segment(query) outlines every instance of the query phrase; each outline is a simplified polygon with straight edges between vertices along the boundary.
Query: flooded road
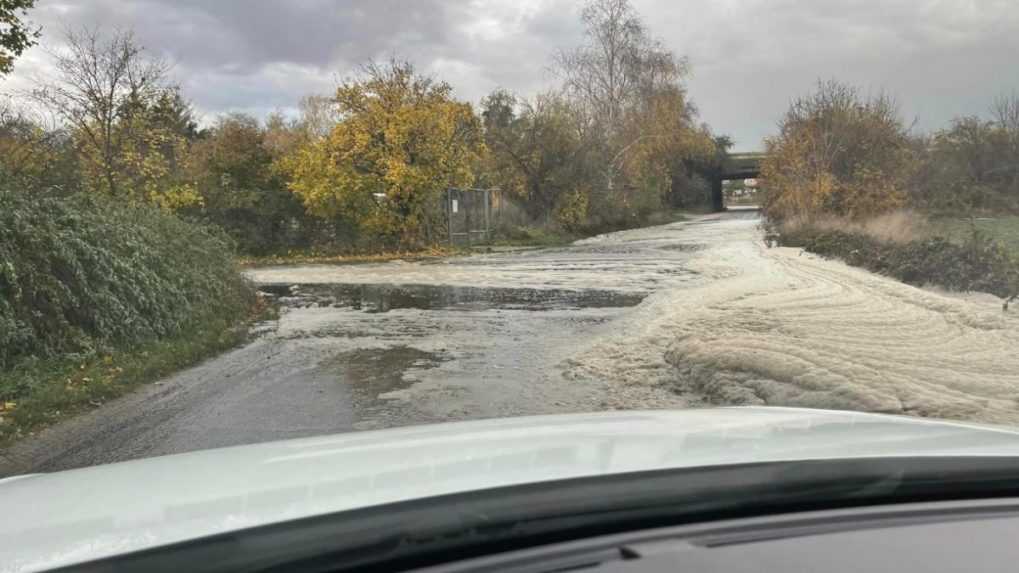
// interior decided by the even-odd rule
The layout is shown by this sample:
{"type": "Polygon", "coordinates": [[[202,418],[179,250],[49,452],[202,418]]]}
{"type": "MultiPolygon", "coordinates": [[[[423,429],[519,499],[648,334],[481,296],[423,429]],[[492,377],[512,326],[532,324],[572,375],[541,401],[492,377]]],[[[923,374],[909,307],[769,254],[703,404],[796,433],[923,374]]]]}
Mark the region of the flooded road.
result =
{"type": "Polygon", "coordinates": [[[981,295],[958,296],[918,289],[792,249],[765,248],[755,211],[735,211],[678,223],[599,236],[559,248],[488,254],[437,261],[260,268],[248,272],[261,290],[281,303],[281,319],[260,326],[261,335],[250,343],[20,443],[0,461],[0,475],[24,471],[45,471],[212,447],[337,432],[464,419],[612,409],[677,408],[713,404],[767,404],[844,408],[1019,424],[1019,313],[1002,313],[997,299],[981,295]]]}
{"type": "Polygon", "coordinates": [[[612,330],[615,322],[660,288],[681,288],[702,279],[685,265],[704,245],[686,240],[678,225],[646,229],[641,234],[598,237],[566,247],[486,254],[440,261],[263,268],[248,272],[262,291],[280,301],[280,320],[259,326],[260,337],[248,344],[21,442],[0,461],[0,474],[22,471],[46,471],[220,446],[389,426],[474,418],[633,407],[683,407],[685,400],[666,389],[621,387],[604,380],[575,380],[566,372],[569,359],[612,330]]]}

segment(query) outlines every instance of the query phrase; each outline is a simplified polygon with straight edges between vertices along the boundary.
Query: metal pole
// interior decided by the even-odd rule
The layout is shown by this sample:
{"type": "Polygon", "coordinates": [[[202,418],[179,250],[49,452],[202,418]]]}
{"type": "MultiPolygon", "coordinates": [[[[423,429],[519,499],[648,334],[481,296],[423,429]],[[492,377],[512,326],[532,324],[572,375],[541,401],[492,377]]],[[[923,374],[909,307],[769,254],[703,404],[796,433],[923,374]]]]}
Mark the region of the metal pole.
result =
{"type": "Polygon", "coordinates": [[[483,190],[484,216],[484,234],[486,243],[490,241],[490,195],[491,191],[488,189],[483,190]]]}
{"type": "Polygon", "coordinates": [[[453,247],[453,217],[452,208],[451,189],[447,188],[446,193],[447,226],[449,247],[453,247]]]}
{"type": "Polygon", "coordinates": [[[472,245],[471,231],[472,232],[471,226],[470,207],[468,197],[472,196],[471,194],[465,192],[463,195],[464,205],[465,227],[468,247],[472,245]]]}

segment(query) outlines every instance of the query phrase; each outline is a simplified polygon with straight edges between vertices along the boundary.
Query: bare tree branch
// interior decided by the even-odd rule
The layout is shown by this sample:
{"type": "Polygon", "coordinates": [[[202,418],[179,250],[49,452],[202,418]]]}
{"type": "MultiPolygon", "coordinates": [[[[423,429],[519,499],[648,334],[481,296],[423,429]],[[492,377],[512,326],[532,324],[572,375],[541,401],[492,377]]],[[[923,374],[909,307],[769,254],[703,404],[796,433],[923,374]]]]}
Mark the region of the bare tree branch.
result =
{"type": "Polygon", "coordinates": [[[163,59],[148,55],[136,41],[132,33],[118,30],[105,38],[96,27],[65,31],[66,48],[52,53],[57,71],[56,77],[37,86],[30,94],[33,100],[51,111],[73,130],[81,135],[91,153],[86,153],[100,173],[107,193],[114,195],[118,193],[116,174],[121,150],[132,134],[128,130],[116,128],[139,106],[151,101],[168,88],[167,77],[169,67],[163,59]]]}

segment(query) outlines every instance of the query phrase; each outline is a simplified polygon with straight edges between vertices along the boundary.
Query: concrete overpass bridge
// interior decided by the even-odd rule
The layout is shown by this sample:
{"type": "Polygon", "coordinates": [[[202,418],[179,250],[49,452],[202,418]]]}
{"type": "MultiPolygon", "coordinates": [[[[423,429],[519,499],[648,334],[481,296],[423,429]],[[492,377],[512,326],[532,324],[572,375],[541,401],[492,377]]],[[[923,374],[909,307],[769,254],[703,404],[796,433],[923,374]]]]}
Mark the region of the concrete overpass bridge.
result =
{"type": "Polygon", "coordinates": [[[723,182],[727,180],[737,180],[750,179],[759,177],[761,161],[766,157],[766,153],[757,152],[739,153],[729,154],[719,168],[711,176],[712,192],[712,206],[715,211],[724,210],[723,182]]]}

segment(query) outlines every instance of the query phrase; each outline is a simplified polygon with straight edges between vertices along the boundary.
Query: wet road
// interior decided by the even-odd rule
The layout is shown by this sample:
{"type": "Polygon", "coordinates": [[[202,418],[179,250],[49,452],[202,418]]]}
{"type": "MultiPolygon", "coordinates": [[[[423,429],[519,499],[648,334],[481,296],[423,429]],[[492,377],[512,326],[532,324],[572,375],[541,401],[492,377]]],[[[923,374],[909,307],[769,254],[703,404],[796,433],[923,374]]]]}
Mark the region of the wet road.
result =
{"type": "MultiPolygon", "coordinates": [[[[250,272],[260,289],[279,299],[283,310],[278,321],[260,326],[261,334],[255,341],[49,430],[14,447],[0,463],[0,473],[55,470],[214,447],[362,429],[460,419],[634,407],[682,407],[685,400],[664,389],[618,387],[609,381],[569,375],[569,360],[613,328],[613,324],[655,290],[680,287],[703,280],[684,265],[704,245],[688,239],[685,223],[596,237],[562,248],[486,254],[428,263],[399,262],[337,266],[276,267],[250,272]]],[[[753,212],[726,217],[752,219],[753,212]]]]}
{"type": "Polygon", "coordinates": [[[921,289],[791,249],[765,247],[755,211],[732,211],[684,222],[599,236],[561,248],[480,255],[432,262],[262,268],[250,271],[251,278],[283,305],[280,320],[260,326],[257,340],[19,443],[0,456],[0,475],[30,471],[47,471],[213,447],[354,430],[476,418],[615,409],[676,408],[713,404],[760,404],[851,409],[1019,425],[1019,312],[1002,313],[1000,301],[988,295],[961,295],[921,289]]]}

